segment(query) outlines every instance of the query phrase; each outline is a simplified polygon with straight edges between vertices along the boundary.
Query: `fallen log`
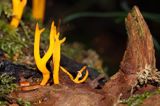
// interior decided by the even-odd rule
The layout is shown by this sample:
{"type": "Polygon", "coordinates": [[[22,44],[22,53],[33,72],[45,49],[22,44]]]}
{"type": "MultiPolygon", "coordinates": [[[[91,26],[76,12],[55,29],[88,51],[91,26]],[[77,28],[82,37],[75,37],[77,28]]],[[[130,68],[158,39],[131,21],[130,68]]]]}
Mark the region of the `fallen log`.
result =
{"type": "MultiPolygon", "coordinates": [[[[15,82],[19,82],[21,78],[19,77],[24,77],[25,79],[34,78],[42,78],[42,75],[40,71],[38,71],[38,70],[35,66],[29,67],[28,65],[16,64],[11,61],[5,59],[5,54],[3,50],[0,50],[0,75],[5,73],[9,75],[14,77],[15,78],[15,82]]],[[[79,63],[72,59],[71,59],[68,57],[62,54],[61,57],[62,57],[61,60],[60,65],[68,69],[71,74],[73,74],[73,76],[76,76],[78,71],[84,66],[86,66],[87,65],[79,63]]],[[[96,70],[92,68],[87,66],[87,71],[88,69],[89,74],[89,78],[92,80],[96,83],[98,84],[94,85],[94,87],[95,87],[99,86],[100,83],[100,86],[105,84],[104,83],[106,82],[107,78],[106,76],[100,73],[96,70]]],[[[47,67],[50,71],[54,69],[52,69],[52,64],[50,64],[51,60],[49,60],[47,64],[47,67]]],[[[85,72],[84,72],[81,74],[85,74],[85,72]]]]}

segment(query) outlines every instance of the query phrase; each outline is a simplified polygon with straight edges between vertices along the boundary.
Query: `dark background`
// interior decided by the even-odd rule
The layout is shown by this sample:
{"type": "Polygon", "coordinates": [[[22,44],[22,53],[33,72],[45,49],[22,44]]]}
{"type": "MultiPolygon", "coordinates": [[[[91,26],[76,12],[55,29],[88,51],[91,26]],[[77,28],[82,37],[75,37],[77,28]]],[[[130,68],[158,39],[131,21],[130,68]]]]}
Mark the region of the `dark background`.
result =
{"type": "MultiPolygon", "coordinates": [[[[159,0],[45,0],[47,1],[46,6],[46,10],[44,24],[45,22],[46,26],[50,25],[51,21],[54,20],[57,25],[60,25],[60,30],[63,35],[67,37],[67,42],[79,42],[84,44],[87,50],[91,48],[97,51],[104,62],[104,67],[108,67],[110,75],[114,73],[118,69],[120,62],[122,59],[126,47],[127,41],[127,36],[125,28],[124,16],[126,16],[128,11],[135,5],[137,5],[143,13],[144,12],[151,13],[155,13],[159,14],[160,10],[160,5],[159,0]],[[94,12],[95,16],[89,17],[81,17],[68,21],[63,21],[69,16],[71,16],[77,13],[81,13],[84,12],[94,12]],[[116,17],[95,17],[97,13],[112,13],[115,12],[121,12],[125,14],[125,15],[121,14],[116,17]]],[[[152,19],[146,19],[147,23],[148,24],[152,34],[157,41],[160,42],[160,21],[152,19]]],[[[160,66],[160,54],[157,47],[156,51],[157,65],[159,68],[160,66]]],[[[30,5],[31,7],[31,2],[30,5]]]]}

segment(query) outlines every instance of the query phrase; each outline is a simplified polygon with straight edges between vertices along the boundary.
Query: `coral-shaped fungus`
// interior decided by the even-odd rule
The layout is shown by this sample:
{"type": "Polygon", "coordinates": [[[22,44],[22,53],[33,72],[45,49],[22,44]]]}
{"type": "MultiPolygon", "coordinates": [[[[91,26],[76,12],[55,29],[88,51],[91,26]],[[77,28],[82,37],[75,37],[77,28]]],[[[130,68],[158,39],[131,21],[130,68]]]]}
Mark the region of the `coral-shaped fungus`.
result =
{"type": "Polygon", "coordinates": [[[38,24],[36,26],[35,36],[34,47],[34,56],[36,64],[38,68],[42,73],[43,77],[43,79],[40,85],[45,85],[49,79],[50,75],[49,71],[46,67],[46,64],[49,59],[51,56],[53,52],[54,46],[53,48],[54,44],[53,40],[51,40],[52,39],[53,39],[55,34],[57,33],[55,32],[56,30],[54,26],[54,23],[52,23],[50,35],[50,41],[50,45],[48,50],[45,55],[41,58],[40,55],[39,46],[40,48],[40,37],[41,33],[45,30],[43,29],[40,30],[38,24]]]}
{"type": "Polygon", "coordinates": [[[45,11],[45,6],[46,0],[32,0],[32,12],[33,18],[34,18],[38,20],[43,20],[45,11]]]}
{"type": "Polygon", "coordinates": [[[53,67],[54,71],[53,76],[54,80],[53,78],[54,84],[59,84],[59,72],[60,62],[60,58],[61,54],[60,53],[61,49],[61,45],[65,40],[66,38],[61,39],[63,40],[59,40],[59,33],[55,34],[54,33],[54,38],[50,40],[53,40],[54,44],[53,57],[53,63],[54,67],[53,65],[54,69],[53,67]]]}
{"type": "Polygon", "coordinates": [[[61,45],[65,40],[65,38],[64,38],[61,40],[59,40],[59,35],[61,34],[57,33],[56,28],[54,25],[54,22],[52,22],[50,34],[50,43],[49,48],[48,50],[42,58],[40,57],[40,53],[39,49],[40,45],[40,37],[41,33],[45,30],[43,29],[40,30],[38,24],[36,26],[35,36],[34,47],[34,55],[36,64],[38,68],[42,73],[43,77],[42,81],[40,85],[45,85],[49,79],[50,77],[50,73],[46,66],[46,64],[50,57],[53,55],[53,78],[54,84],[59,84],[59,70],[61,67],[61,70],[67,74],[73,82],[77,83],[81,83],[85,81],[87,79],[88,75],[88,70],[86,70],[86,66],[82,67],[82,68],[78,73],[75,79],[73,77],[66,69],[61,66],[60,67],[61,45]],[[82,73],[85,69],[86,71],[86,73],[84,77],[80,80],[81,76],[82,78],[82,73]]]}
{"type": "Polygon", "coordinates": [[[27,3],[27,0],[12,0],[13,7],[13,11],[12,9],[13,13],[12,11],[13,15],[10,25],[16,28],[16,26],[17,28],[19,24],[23,13],[25,7],[27,3]]]}

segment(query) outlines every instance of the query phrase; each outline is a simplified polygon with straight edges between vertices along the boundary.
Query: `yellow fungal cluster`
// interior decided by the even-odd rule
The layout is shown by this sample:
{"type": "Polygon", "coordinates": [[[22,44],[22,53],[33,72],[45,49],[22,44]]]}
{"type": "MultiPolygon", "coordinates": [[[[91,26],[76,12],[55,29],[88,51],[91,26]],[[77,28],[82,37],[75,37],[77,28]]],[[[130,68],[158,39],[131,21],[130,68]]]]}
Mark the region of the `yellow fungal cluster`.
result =
{"type": "Polygon", "coordinates": [[[43,78],[40,85],[45,85],[49,79],[50,77],[50,73],[46,66],[47,61],[48,61],[51,56],[53,57],[53,78],[54,84],[59,84],[59,69],[60,69],[68,75],[73,82],[77,83],[81,83],[85,81],[87,79],[88,75],[88,70],[86,70],[86,66],[82,67],[82,68],[78,73],[75,79],[64,67],[60,66],[61,50],[61,45],[65,40],[65,38],[64,38],[61,40],[59,40],[59,36],[60,34],[56,31],[56,27],[54,26],[54,22],[52,22],[50,34],[50,44],[48,50],[42,58],[40,56],[40,50],[39,52],[40,44],[40,37],[41,33],[45,30],[43,29],[39,29],[38,23],[36,26],[35,36],[34,45],[34,55],[36,64],[39,70],[42,72],[43,78]],[[80,80],[81,76],[82,78],[82,73],[85,69],[86,71],[86,73],[84,77],[80,80]]]}
{"type": "Polygon", "coordinates": [[[19,24],[23,13],[23,11],[27,3],[27,0],[12,0],[13,8],[13,16],[10,24],[12,25],[10,26],[16,27],[14,28],[18,27],[19,24]]]}
{"type": "MultiPolygon", "coordinates": [[[[60,65],[60,61],[61,55],[60,53],[61,49],[61,45],[65,40],[65,38],[64,38],[61,40],[59,40],[59,36],[60,34],[56,31],[56,27],[54,26],[54,22],[52,22],[50,34],[50,44],[48,50],[42,58],[40,56],[40,50],[39,52],[40,44],[40,36],[44,30],[45,29],[39,29],[39,25],[37,23],[36,28],[35,34],[34,49],[34,55],[36,64],[39,70],[42,72],[43,78],[40,85],[45,85],[48,81],[50,77],[50,73],[46,66],[47,61],[48,61],[51,56],[53,57],[53,78],[54,84],[59,84],[59,69],[60,69],[68,75],[73,82],[77,83],[81,83],[85,81],[87,79],[88,75],[88,71],[86,70],[86,66],[82,67],[82,68],[78,73],[75,79],[66,69],[61,66],[60,65]],[[86,71],[86,73],[84,77],[80,80],[81,76],[82,78],[82,73],[85,69],[86,71]]],[[[27,0],[12,0],[13,6],[13,16],[10,24],[12,24],[10,25],[16,28],[19,24],[25,7],[27,3],[27,0]]],[[[32,12],[34,18],[37,19],[43,20],[45,8],[45,0],[32,0],[33,7],[32,12]]]]}

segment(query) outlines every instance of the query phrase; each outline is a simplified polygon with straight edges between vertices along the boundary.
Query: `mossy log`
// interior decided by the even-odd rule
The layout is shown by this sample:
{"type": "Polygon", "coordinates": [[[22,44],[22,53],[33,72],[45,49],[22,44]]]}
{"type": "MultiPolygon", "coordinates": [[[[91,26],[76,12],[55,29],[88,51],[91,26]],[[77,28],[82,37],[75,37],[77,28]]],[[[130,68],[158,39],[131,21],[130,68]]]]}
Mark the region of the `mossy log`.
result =
{"type": "Polygon", "coordinates": [[[135,87],[139,86],[138,85],[142,86],[149,83],[151,84],[155,83],[159,83],[159,74],[157,71],[155,64],[155,53],[153,41],[152,36],[148,27],[139,9],[135,6],[128,15],[125,19],[126,28],[128,35],[128,40],[127,47],[122,60],[119,71],[113,76],[111,78],[105,85],[103,89],[104,89],[106,96],[108,103],[107,101],[107,106],[112,105],[118,103],[119,99],[122,98],[126,98],[132,95],[135,87]]]}

